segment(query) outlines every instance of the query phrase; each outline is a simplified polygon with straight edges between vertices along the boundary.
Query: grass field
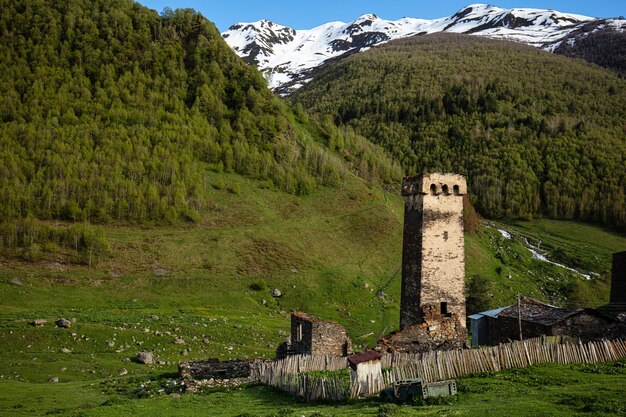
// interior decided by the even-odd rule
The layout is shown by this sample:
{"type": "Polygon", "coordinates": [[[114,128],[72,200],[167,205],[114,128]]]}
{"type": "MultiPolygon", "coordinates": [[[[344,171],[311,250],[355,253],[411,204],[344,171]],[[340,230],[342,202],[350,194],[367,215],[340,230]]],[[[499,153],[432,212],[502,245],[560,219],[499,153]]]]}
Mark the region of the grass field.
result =
{"type": "MultiPolygon", "coordinates": [[[[558,398],[541,399],[541,389],[522,389],[500,376],[463,379],[467,390],[453,404],[380,411],[381,404],[365,401],[341,407],[304,405],[264,387],[216,391],[202,394],[136,399],[133,390],[146,381],[167,391],[180,360],[208,358],[272,357],[277,345],[288,337],[290,310],[301,310],[339,322],[347,328],[357,350],[372,345],[383,332],[393,330],[398,324],[403,205],[398,193],[389,193],[352,179],[337,189],[321,188],[302,198],[263,188],[262,184],[234,175],[221,174],[206,178],[212,190],[212,205],[198,225],[141,227],[129,225],[105,226],[111,252],[92,267],[70,263],[71,254],[60,252],[45,253],[39,262],[28,262],[18,257],[0,257],[0,415],[236,415],[247,410],[254,415],[388,415],[468,415],[483,406],[481,394],[491,398],[488,409],[503,413],[510,401],[536,403],[537,415],[570,415],[580,410],[571,405],[554,405],[558,398]],[[143,350],[152,351],[159,363],[150,367],[127,361],[143,350]],[[71,329],[56,328],[53,321],[61,317],[75,320],[71,329]],[[36,319],[47,319],[45,327],[35,327],[28,324],[36,319]],[[273,288],[281,289],[282,298],[271,297],[273,288]],[[492,391],[501,385],[510,391],[492,391]],[[375,295],[380,289],[386,294],[383,298],[375,295]],[[129,374],[117,376],[122,367],[129,374]],[[503,395],[501,409],[496,399],[503,395]],[[471,391],[485,386],[483,393],[471,391]],[[179,337],[185,344],[172,343],[179,337]]],[[[479,277],[489,284],[481,294],[486,308],[512,303],[517,292],[554,302],[600,305],[608,301],[610,253],[626,249],[626,237],[617,233],[577,223],[540,220],[523,223],[487,223],[480,232],[466,236],[466,270],[469,281],[479,277]],[[534,259],[524,245],[522,235],[538,241],[560,262],[597,275],[588,282],[577,274],[534,259]],[[505,239],[497,229],[510,230],[512,239],[505,239]]],[[[623,375],[582,373],[588,388],[564,378],[556,389],[566,392],[586,392],[606,384],[607,397],[617,398],[613,389],[623,383],[623,375]]],[[[583,372],[548,368],[531,372],[583,372]]]]}

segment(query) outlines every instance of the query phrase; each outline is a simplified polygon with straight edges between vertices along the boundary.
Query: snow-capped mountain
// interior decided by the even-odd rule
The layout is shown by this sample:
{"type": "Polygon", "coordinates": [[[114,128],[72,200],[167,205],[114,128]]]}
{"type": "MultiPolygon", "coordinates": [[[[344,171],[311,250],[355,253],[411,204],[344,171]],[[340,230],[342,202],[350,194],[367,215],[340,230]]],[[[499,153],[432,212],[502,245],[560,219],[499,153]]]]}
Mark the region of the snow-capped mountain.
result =
{"type": "MultiPolygon", "coordinates": [[[[553,10],[521,8],[508,9],[482,4],[475,4],[466,7],[452,16],[431,20],[404,18],[394,21],[382,19],[372,14],[364,14],[351,23],[332,22],[307,30],[297,30],[265,20],[249,23],[237,23],[221,34],[229,44],[247,63],[256,65],[264,74],[271,88],[284,94],[296,89],[309,80],[311,71],[328,60],[350,53],[363,51],[375,45],[399,38],[438,32],[462,33],[521,42],[539,47],[555,49],[555,45],[578,27],[596,19],[585,16],[558,12],[553,10]]],[[[623,27],[619,20],[613,25],[623,27]]]]}

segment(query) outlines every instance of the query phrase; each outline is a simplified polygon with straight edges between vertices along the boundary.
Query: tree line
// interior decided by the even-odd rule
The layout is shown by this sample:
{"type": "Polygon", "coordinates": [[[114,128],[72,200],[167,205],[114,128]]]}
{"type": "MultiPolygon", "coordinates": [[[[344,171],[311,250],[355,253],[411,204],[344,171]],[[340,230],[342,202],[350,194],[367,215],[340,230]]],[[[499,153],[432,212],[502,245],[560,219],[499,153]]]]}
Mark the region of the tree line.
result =
{"type": "Polygon", "coordinates": [[[314,80],[293,94],[290,100],[319,117],[331,117],[333,122],[368,138],[385,148],[401,165],[405,174],[429,171],[454,171],[467,175],[473,202],[482,215],[492,218],[530,218],[538,216],[599,222],[622,227],[626,227],[626,124],[626,81],[592,65],[547,53],[524,45],[454,34],[436,34],[399,40],[350,57],[322,69],[314,80]]]}

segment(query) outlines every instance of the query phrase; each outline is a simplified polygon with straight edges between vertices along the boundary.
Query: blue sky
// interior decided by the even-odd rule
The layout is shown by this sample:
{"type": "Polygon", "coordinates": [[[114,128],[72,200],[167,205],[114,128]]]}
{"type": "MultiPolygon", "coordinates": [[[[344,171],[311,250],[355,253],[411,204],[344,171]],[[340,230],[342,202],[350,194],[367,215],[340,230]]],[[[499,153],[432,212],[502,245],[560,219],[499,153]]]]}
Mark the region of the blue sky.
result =
{"type": "MultiPolygon", "coordinates": [[[[447,16],[472,3],[477,3],[481,1],[432,0],[312,0],[183,0],[138,0],[141,4],[161,12],[165,7],[178,8],[192,8],[197,10],[216,24],[222,32],[236,22],[248,22],[266,19],[297,29],[308,29],[330,21],[338,20],[348,22],[365,13],[373,13],[383,18],[393,20],[403,17],[409,17],[430,19],[447,16]]],[[[506,8],[515,7],[524,7],[554,9],[559,11],[597,17],[614,17],[626,15],[626,0],[567,1],[563,0],[550,0],[536,1],[532,0],[506,1],[493,0],[487,3],[506,8]]]]}

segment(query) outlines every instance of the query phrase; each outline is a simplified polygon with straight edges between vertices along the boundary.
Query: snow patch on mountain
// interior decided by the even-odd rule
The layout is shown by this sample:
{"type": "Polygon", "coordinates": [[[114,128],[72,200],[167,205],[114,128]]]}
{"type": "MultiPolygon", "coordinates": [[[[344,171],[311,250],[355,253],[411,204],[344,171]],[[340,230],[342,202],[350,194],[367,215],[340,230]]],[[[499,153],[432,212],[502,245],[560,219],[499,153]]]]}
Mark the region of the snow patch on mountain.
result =
{"type": "MultiPolygon", "coordinates": [[[[227,42],[245,61],[258,67],[263,73],[272,89],[282,89],[280,93],[289,93],[309,81],[311,71],[330,59],[336,58],[348,53],[360,52],[395,39],[439,32],[463,33],[492,38],[511,40],[553,50],[556,44],[581,25],[596,20],[591,17],[542,9],[520,8],[503,8],[482,4],[472,4],[451,16],[430,20],[405,17],[395,21],[383,19],[373,14],[364,14],[352,22],[330,22],[308,30],[297,30],[265,20],[249,23],[237,23],[222,34],[227,42]]],[[[623,31],[625,20],[607,19],[606,24],[623,31]]]]}

